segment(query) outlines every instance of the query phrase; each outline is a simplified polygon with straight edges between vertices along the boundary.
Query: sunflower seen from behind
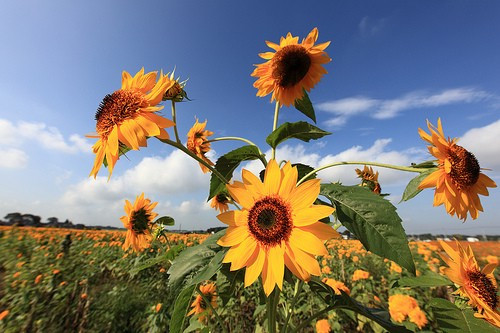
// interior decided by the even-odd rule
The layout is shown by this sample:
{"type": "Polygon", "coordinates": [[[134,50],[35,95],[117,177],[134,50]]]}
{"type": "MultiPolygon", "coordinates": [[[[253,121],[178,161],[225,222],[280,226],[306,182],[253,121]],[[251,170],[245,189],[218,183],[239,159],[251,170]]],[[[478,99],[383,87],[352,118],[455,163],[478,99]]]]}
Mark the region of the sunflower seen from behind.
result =
{"type": "Polygon", "coordinates": [[[275,160],[271,160],[266,167],[263,182],[250,171],[243,169],[242,174],[243,182],[236,181],[232,184],[226,185],[229,193],[235,202],[242,206],[241,210],[233,210],[217,215],[218,219],[229,226],[224,236],[219,239],[218,244],[225,247],[230,247],[223,261],[225,263],[231,263],[231,270],[237,270],[246,267],[244,283],[245,287],[250,285],[261,275],[265,294],[269,295],[275,287],[282,288],[285,266],[301,280],[308,281],[312,275],[321,276],[320,266],[315,256],[328,254],[323,242],[339,235],[335,230],[319,220],[332,214],[335,208],[324,205],[313,205],[320,192],[320,179],[309,180],[297,186],[298,172],[288,161],[281,170],[275,160]]]}
{"type": "Polygon", "coordinates": [[[430,134],[419,128],[419,133],[422,139],[431,144],[428,149],[433,156],[437,158],[438,168],[424,179],[419,185],[419,189],[430,188],[435,187],[434,202],[434,206],[444,205],[447,213],[454,217],[455,213],[459,219],[466,220],[468,213],[474,219],[478,218],[479,212],[483,210],[478,194],[489,196],[488,187],[493,188],[497,186],[495,182],[487,176],[481,172],[479,163],[475,156],[464,148],[456,144],[457,138],[445,138],[440,118],[436,127],[429,122],[427,122],[430,134]]]}
{"type": "Polygon", "coordinates": [[[152,239],[151,231],[152,221],[159,215],[152,210],[157,206],[158,202],[151,202],[151,200],[144,197],[144,193],[136,197],[134,204],[127,200],[126,199],[124,208],[126,213],[126,215],[120,218],[125,228],[127,229],[126,238],[122,247],[126,250],[131,247],[136,252],[148,247],[152,239]]]}
{"type": "MultiPolygon", "coordinates": [[[[208,136],[215,134],[213,132],[205,129],[207,123],[207,119],[205,122],[201,123],[196,119],[195,123],[189,131],[187,135],[187,148],[197,156],[204,161],[209,165],[213,166],[215,164],[204,155],[211,150],[211,144],[208,140],[208,136]]],[[[204,174],[210,171],[208,167],[201,163],[199,163],[201,169],[204,174]]]]}
{"type": "Polygon", "coordinates": [[[100,104],[95,115],[96,123],[96,134],[87,136],[99,140],[91,147],[96,156],[90,175],[96,177],[105,159],[106,160],[110,178],[116,162],[119,158],[121,149],[128,149],[137,150],[141,147],[147,146],[146,137],[156,137],[167,140],[169,136],[165,129],[174,125],[172,121],[157,114],[163,107],[158,105],[166,91],[175,83],[166,75],[160,74],[157,81],[157,72],[151,72],[144,74],[144,67],[133,77],[124,70],[122,74],[122,88],[110,94],[106,95],[100,104]]]}
{"type": "Polygon", "coordinates": [[[258,78],[252,85],[258,89],[257,96],[262,97],[272,93],[271,101],[277,100],[281,105],[290,106],[295,100],[303,98],[304,90],[308,92],[318,83],[323,75],[327,73],[323,65],[331,61],[330,57],[324,50],[329,46],[330,42],[314,45],[318,38],[318,29],[314,28],[303,41],[299,43],[299,37],[295,37],[288,33],[285,37],[281,37],[279,44],[266,41],[267,46],[276,52],[270,52],[260,53],[259,56],[267,61],[257,66],[250,76],[258,78]]]}

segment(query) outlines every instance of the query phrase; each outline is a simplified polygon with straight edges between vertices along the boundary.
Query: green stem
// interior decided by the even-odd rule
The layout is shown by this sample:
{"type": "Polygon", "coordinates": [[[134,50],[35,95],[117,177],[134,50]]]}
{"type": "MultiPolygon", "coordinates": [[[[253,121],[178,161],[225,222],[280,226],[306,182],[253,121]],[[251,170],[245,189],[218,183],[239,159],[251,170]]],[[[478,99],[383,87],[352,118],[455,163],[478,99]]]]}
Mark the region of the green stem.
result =
{"type": "Polygon", "coordinates": [[[345,161],[341,162],[335,162],[315,169],[307,174],[298,181],[297,186],[306,180],[309,177],[315,173],[328,168],[343,165],[368,165],[381,167],[404,171],[421,173],[430,170],[427,168],[417,168],[400,166],[388,164],[374,162],[358,161],[345,161]]]}
{"type": "Polygon", "coordinates": [[[224,323],[219,315],[215,310],[212,305],[210,300],[201,292],[199,285],[198,284],[196,288],[200,296],[201,296],[205,303],[210,309],[215,316],[217,321],[221,327],[223,331],[223,332],[227,333],[226,327],[225,327],[223,323],[224,323]]]}
{"type": "Polygon", "coordinates": [[[301,280],[297,280],[294,292],[294,296],[292,300],[289,308],[287,311],[287,316],[284,323],[282,331],[286,333],[288,330],[288,323],[293,313],[293,310],[297,301],[301,291],[304,284],[305,283],[301,280]]]}
{"type": "Polygon", "coordinates": [[[180,143],[175,142],[169,139],[161,139],[159,140],[163,142],[179,149],[197,161],[205,166],[213,172],[220,180],[226,184],[228,184],[229,183],[223,175],[218,172],[215,168],[205,161],[197,156],[184,146],[180,143]]]}
{"type": "Polygon", "coordinates": [[[272,293],[268,296],[266,301],[267,305],[267,307],[268,329],[269,333],[275,333],[276,331],[276,314],[279,301],[280,289],[276,287],[275,288],[272,293]]]}
{"type": "Polygon", "coordinates": [[[264,163],[264,166],[267,166],[267,162],[264,157],[265,156],[257,145],[251,141],[247,139],[239,137],[218,137],[220,138],[216,138],[209,140],[208,141],[208,142],[212,142],[228,140],[235,140],[242,141],[248,144],[256,147],[260,156],[259,155],[259,159],[264,163]]]}
{"type": "Polygon", "coordinates": [[[171,99],[172,120],[174,123],[174,132],[175,134],[176,142],[180,144],[181,142],[179,138],[177,126],[176,115],[175,101],[171,99]]]}
{"type": "MultiPolygon", "coordinates": [[[[277,126],[279,113],[280,105],[279,101],[276,101],[274,117],[273,126],[273,132],[276,130],[277,126]]],[[[275,159],[276,152],[276,148],[272,148],[272,159],[275,159]]]]}
{"type": "Polygon", "coordinates": [[[300,332],[302,328],[306,327],[311,321],[317,318],[325,313],[327,313],[335,307],[332,305],[331,305],[326,308],[314,314],[302,322],[293,332],[293,333],[298,332],[300,332]]]}

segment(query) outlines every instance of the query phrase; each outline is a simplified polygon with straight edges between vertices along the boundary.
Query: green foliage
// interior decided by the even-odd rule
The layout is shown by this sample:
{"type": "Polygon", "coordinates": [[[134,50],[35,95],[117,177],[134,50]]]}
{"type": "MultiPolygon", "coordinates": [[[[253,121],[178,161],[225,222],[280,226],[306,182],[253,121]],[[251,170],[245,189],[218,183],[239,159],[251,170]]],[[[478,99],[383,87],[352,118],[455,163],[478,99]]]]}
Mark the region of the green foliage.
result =
{"type": "Polygon", "coordinates": [[[170,262],[186,247],[182,245],[176,245],[171,248],[164,254],[157,257],[151,258],[141,262],[135,262],[135,266],[130,270],[130,274],[134,275],[142,270],[150,268],[159,264],[163,264],[168,267],[170,264],[170,262]]]}
{"type": "Polygon", "coordinates": [[[171,319],[170,323],[169,332],[174,333],[178,333],[182,332],[186,322],[188,319],[187,314],[189,311],[190,301],[196,288],[196,285],[190,285],[182,290],[179,294],[175,301],[171,319]]]}
{"type": "Polygon", "coordinates": [[[360,240],[367,250],[394,261],[414,274],[416,270],[403,227],[400,219],[396,212],[396,208],[388,201],[365,188],[358,186],[345,186],[337,184],[322,184],[320,193],[331,201],[335,205],[337,218],[342,224],[360,240]]]}
{"type": "Polygon", "coordinates": [[[159,218],[153,223],[158,224],[162,224],[166,226],[172,226],[176,223],[175,222],[174,218],[173,218],[169,216],[164,216],[159,218]]]}
{"type": "Polygon", "coordinates": [[[315,126],[303,121],[302,121],[292,123],[286,122],[281,125],[269,135],[266,139],[266,141],[272,148],[276,148],[279,144],[291,138],[295,138],[307,142],[321,138],[324,136],[331,134],[331,133],[322,130],[315,126]]]}
{"type": "Polygon", "coordinates": [[[402,196],[402,198],[400,202],[407,201],[411,199],[420,193],[422,190],[418,188],[418,187],[423,180],[431,173],[435,171],[435,169],[429,169],[431,170],[422,173],[417,176],[411,180],[410,181],[406,187],[402,196]]]}
{"type": "Polygon", "coordinates": [[[432,299],[430,304],[434,312],[435,317],[438,323],[440,328],[443,332],[478,333],[500,332],[500,329],[496,328],[484,320],[474,317],[474,312],[470,309],[460,309],[452,303],[443,299],[436,298],[432,299]]]}
{"type": "Polygon", "coordinates": [[[305,115],[316,123],[316,119],[315,112],[313,106],[305,89],[303,89],[303,97],[300,99],[295,100],[294,105],[296,109],[305,115]]]}
{"type": "MultiPolygon", "coordinates": [[[[261,156],[257,147],[250,145],[246,145],[231,151],[220,157],[217,161],[214,167],[227,180],[231,180],[234,170],[239,166],[242,161],[253,160],[261,158],[261,156]]],[[[210,183],[210,188],[209,195],[207,201],[225,189],[225,183],[219,179],[216,175],[212,173],[210,183]]]]}
{"type": "Polygon", "coordinates": [[[423,275],[416,277],[404,277],[394,282],[393,287],[423,287],[421,288],[430,287],[447,286],[453,283],[445,277],[439,274],[429,271],[423,275]]]}

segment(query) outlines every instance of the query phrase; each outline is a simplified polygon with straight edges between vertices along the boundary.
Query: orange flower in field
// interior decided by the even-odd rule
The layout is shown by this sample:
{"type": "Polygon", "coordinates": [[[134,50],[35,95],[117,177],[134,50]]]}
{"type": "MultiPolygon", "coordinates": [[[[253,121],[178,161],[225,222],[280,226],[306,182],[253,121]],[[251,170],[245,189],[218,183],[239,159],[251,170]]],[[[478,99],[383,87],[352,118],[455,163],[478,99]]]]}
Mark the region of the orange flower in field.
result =
{"type": "Polygon", "coordinates": [[[40,275],[37,275],[34,282],[36,283],[34,284],[39,284],[41,281],[43,276],[41,275],[43,274],[38,274],[40,275]]]}
{"type": "Polygon", "coordinates": [[[325,278],[321,281],[324,283],[330,286],[334,291],[336,295],[341,295],[341,294],[340,290],[344,291],[347,295],[350,295],[350,291],[349,289],[343,282],[328,278],[325,278]]]}
{"type": "Polygon", "coordinates": [[[391,262],[390,271],[392,271],[397,273],[401,273],[402,271],[402,270],[401,266],[400,266],[394,262],[391,262]]]}
{"type": "Polygon", "coordinates": [[[366,271],[360,270],[356,270],[353,275],[352,277],[352,281],[355,281],[364,279],[368,279],[370,277],[370,273],[366,271]]]}
{"type": "Polygon", "coordinates": [[[157,305],[155,307],[155,312],[157,313],[161,310],[162,306],[162,303],[157,303],[157,305]]]}
{"type": "Polygon", "coordinates": [[[481,172],[479,163],[474,155],[462,147],[456,144],[458,139],[445,138],[440,118],[438,121],[438,126],[434,127],[429,121],[428,126],[430,134],[419,128],[419,133],[422,139],[432,144],[428,148],[430,153],[438,159],[438,169],[425,178],[419,185],[419,189],[430,188],[435,187],[434,206],[438,206],[444,204],[447,212],[452,216],[456,214],[459,219],[466,220],[468,213],[474,219],[478,218],[479,212],[483,210],[478,194],[489,196],[488,187],[496,187],[495,182],[481,172]]]}
{"type": "Polygon", "coordinates": [[[412,310],[419,308],[417,301],[413,297],[406,295],[396,294],[389,297],[389,311],[391,318],[397,322],[403,322],[412,310]]]}
{"type": "Polygon", "coordinates": [[[410,321],[417,325],[419,329],[422,329],[428,322],[428,321],[424,312],[418,307],[410,311],[408,315],[410,320],[410,321]]]}
{"type": "Polygon", "coordinates": [[[327,319],[322,319],[317,321],[315,326],[316,328],[316,332],[319,333],[328,333],[331,331],[331,327],[327,319]]]}
{"type": "Polygon", "coordinates": [[[260,53],[259,56],[268,61],[257,66],[251,75],[258,78],[252,86],[258,89],[257,96],[262,97],[272,93],[271,101],[276,100],[282,105],[289,106],[294,103],[296,99],[302,99],[305,90],[309,92],[320,80],[323,75],[328,72],[321,66],[331,61],[325,50],[331,42],[314,45],[318,37],[318,29],[314,28],[302,42],[298,43],[299,37],[293,37],[289,32],[286,37],[281,37],[280,45],[266,41],[267,46],[277,52],[270,52],[260,53]]]}
{"type": "Polygon", "coordinates": [[[80,296],[80,298],[84,300],[88,298],[88,297],[87,293],[82,293],[80,296]]]}
{"type": "Polygon", "coordinates": [[[330,274],[331,272],[331,270],[329,266],[324,266],[321,270],[323,274],[330,274]]]}
{"type": "Polygon", "coordinates": [[[58,269],[54,269],[53,272],[54,275],[56,275],[60,273],[60,270],[58,269]]]}
{"type": "Polygon", "coordinates": [[[493,264],[498,265],[499,261],[497,256],[492,255],[488,255],[486,258],[486,260],[489,264],[493,264]]]}
{"type": "Polygon", "coordinates": [[[144,75],[144,67],[133,77],[124,70],[122,74],[122,88],[105,96],[98,108],[96,114],[96,135],[87,135],[98,140],[93,147],[93,151],[96,155],[94,165],[90,175],[95,178],[105,158],[108,165],[109,177],[111,176],[114,166],[119,158],[119,151],[126,147],[135,150],[147,146],[146,138],[154,136],[164,140],[170,138],[164,128],[174,126],[173,122],[156,114],[164,106],[157,106],[162,100],[164,94],[175,82],[166,75],[160,74],[157,82],[157,72],[150,72],[144,75]]]}
{"type": "Polygon", "coordinates": [[[4,310],[4,311],[0,313],[0,321],[4,319],[9,313],[11,311],[7,310],[4,310]]]}
{"type": "Polygon", "coordinates": [[[229,199],[227,195],[223,193],[220,193],[212,198],[210,206],[215,209],[220,211],[218,212],[222,213],[228,211],[229,209],[228,202],[229,204],[229,199]]]}
{"type": "MultiPolygon", "coordinates": [[[[193,309],[186,315],[189,316],[193,314],[197,314],[199,322],[205,322],[206,316],[211,314],[211,310],[208,306],[203,299],[202,295],[197,295],[191,306],[193,309]]],[[[212,308],[217,308],[217,297],[215,293],[216,288],[214,283],[209,283],[200,286],[200,290],[203,295],[210,301],[212,308]]]]}
{"type": "Polygon", "coordinates": [[[151,223],[158,214],[152,211],[158,203],[156,202],[152,202],[148,199],[144,197],[144,192],[139,196],[137,196],[133,206],[127,199],[124,208],[127,215],[120,218],[124,226],[127,230],[126,238],[123,247],[124,251],[130,247],[137,252],[149,246],[149,244],[152,238],[150,228],[151,223]]]}
{"type": "MultiPolygon", "coordinates": [[[[204,155],[211,150],[211,145],[208,141],[208,136],[214,135],[214,133],[205,129],[207,122],[199,123],[197,118],[196,121],[192,128],[189,131],[187,135],[188,139],[187,143],[187,147],[190,151],[194,153],[200,158],[210,165],[215,165],[204,155]]],[[[202,170],[205,173],[209,172],[209,169],[203,164],[199,163],[202,170]]]]}
{"type": "Polygon", "coordinates": [[[442,258],[449,267],[444,269],[444,274],[460,288],[455,292],[461,296],[469,299],[469,304],[477,309],[476,317],[485,319],[494,325],[500,328],[500,313],[497,309],[499,304],[498,296],[498,289],[495,278],[493,273],[497,264],[488,264],[480,271],[476,260],[470,246],[465,250],[457,240],[456,242],[457,250],[453,249],[450,245],[440,240],[440,244],[449,257],[441,255],[442,258]]]}

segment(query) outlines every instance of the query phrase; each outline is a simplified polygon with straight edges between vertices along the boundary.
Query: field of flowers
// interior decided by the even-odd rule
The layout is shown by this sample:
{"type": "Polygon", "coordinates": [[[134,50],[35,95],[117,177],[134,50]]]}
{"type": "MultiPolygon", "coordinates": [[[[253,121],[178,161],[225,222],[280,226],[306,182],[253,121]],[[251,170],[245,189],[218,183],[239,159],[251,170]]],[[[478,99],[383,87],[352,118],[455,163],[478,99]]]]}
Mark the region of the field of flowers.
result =
{"type": "MultiPolygon", "coordinates": [[[[172,318],[172,310],[180,289],[169,284],[169,268],[173,259],[189,248],[206,240],[208,234],[168,234],[159,241],[153,242],[150,248],[138,253],[122,251],[125,231],[73,230],[40,228],[0,227],[0,332],[167,332],[172,318]]],[[[394,263],[366,251],[358,240],[337,240],[327,241],[328,255],[318,258],[321,265],[321,279],[340,296],[340,289],[367,308],[389,310],[391,321],[402,324],[412,331],[439,331],[430,302],[431,298],[454,298],[447,286],[427,288],[404,288],[401,277],[411,277],[407,271],[394,263]]],[[[229,270],[229,264],[224,264],[219,272],[215,272],[217,285],[207,280],[199,287],[205,298],[194,296],[188,301],[192,304],[186,331],[195,331],[209,328],[218,331],[213,308],[230,331],[239,332],[264,331],[266,298],[258,284],[243,289],[243,274],[232,274],[233,281],[222,278],[229,270]]],[[[338,309],[310,318],[325,306],[310,295],[311,283],[304,284],[302,293],[297,293],[293,284],[285,283],[278,314],[278,321],[289,321],[289,327],[300,332],[350,331],[383,332],[383,328],[373,321],[348,309],[338,309]],[[295,314],[290,318],[287,314],[292,301],[295,314]],[[283,295],[294,295],[293,300],[285,299],[283,295]]],[[[419,275],[442,272],[444,263],[438,254],[441,250],[437,243],[411,242],[410,246],[419,275]]],[[[496,242],[464,243],[472,246],[481,267],[488,263],[497,263],[500,252],[500,244],[496,242]]]]}

